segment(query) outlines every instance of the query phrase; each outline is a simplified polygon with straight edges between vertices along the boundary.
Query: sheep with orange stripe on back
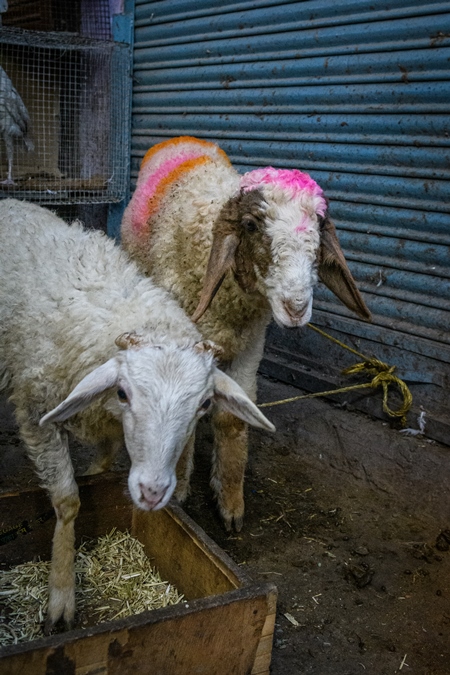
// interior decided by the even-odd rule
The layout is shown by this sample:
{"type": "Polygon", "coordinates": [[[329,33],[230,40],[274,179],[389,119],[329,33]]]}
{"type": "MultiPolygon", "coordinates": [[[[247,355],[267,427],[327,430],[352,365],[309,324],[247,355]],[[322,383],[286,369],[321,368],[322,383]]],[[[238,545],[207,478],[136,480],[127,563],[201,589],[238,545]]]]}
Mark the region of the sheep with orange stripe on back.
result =
{"type": "MultiPolygon", "coordinates": [[[[124,213],[121,230],[122,245],[145,273],[170,292],[198,325],[203,337],[220,345],[223,350],[222,362],[227,373],[237,381],[252,400],[256,400],[256,374],[263,352],[266,328],[272,316],[281,327],[303,327],[311,318],[313,293],[318,276],[345,305],[363,319],[370,320],[370,314],[349,270],[328,212],[328,205],[321,188],[309,175],[300,171],[266,167],[240,175],[233,167],[226,154],[216,144],[191,137],[179,137],[155,145],[147,153],[142,162],[134,194],[124,213]]],[[[244,514],[243,482],[248,450],[247,426],[241,421],[218,406],[213,412],[214,445],[211,481],[226,528],[241,530],[244,514]]],[[[178,481],[177,496],[182,501],[187,497],[193,462],[194,434],[188,443],[177,467],[178,481]]]]}

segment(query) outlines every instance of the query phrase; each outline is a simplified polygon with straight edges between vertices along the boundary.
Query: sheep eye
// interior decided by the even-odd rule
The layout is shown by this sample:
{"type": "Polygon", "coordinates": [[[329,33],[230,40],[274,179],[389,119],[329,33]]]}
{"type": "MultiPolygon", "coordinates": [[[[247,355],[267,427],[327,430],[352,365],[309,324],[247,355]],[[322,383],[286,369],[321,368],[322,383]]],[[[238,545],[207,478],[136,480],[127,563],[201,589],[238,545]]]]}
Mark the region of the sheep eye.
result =
{"type": "Polygon", "coordinates": [[[257,229],[257,225],[254,221],[249,219],[245,219],[242,223],[247,232],[252,233],[256,231],[257,229]]]}
{"type": "Polygon", "coordinates": [[[127,395],[123,389],[118,389],[117,394],[118,397],[120,401],[125,402],[129,401],[127,395]]]}
{"type": "Polygon", "coordinates": [[[202,404],[200,407],[200,410],[208,410],[211,404],[211,399],[206,399],[202,404]]]}

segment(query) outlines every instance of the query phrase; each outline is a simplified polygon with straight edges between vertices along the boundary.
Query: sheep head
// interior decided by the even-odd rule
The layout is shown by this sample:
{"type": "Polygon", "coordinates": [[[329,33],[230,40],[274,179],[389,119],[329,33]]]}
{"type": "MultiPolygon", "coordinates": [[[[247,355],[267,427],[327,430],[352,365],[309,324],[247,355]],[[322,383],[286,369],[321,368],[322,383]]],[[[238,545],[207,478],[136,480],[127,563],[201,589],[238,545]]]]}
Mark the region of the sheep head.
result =
{"type": "MultiPolygon", "coordinates": [[[[162,349],[163,345],[161,344],[155,344],[154,341],[146,337],[135,332],[127,332],[120,335],[115,339],[115,343],[121,350],[134,349],[141,349],[145,347],[150,347],[162,349]]],[[[212,355],[214,359],[219,360],[223,357],[224,351],[221,346],[209,340],[203,340],[194,344],[193,347],[194,351],[200,354],[208,353],[212,355]]]]}
{"type": "Polygon", "coordinates": [[[103,396],[102,405],[107,412],[122,423],[125,442],[131,461],[128,483],[130,494],[136,506],[145,510],[158,510],[167,504],[176,486],[176,464],[200,417],[205,414],[213,402],[217,402],[222,409],[259,428],[274,431],[274,427],[236,382],[216,367],[214,343],[205,342],[187,343],[180,346],[175,343],[149,344],[145,337],[130,333],[119,337],[120,348],[116,355],[87,374],[58,406],[42,417],[39,424],[61,423],[86,409],[96,400],[103,396]]]}
{"type": "Polygon", "coordinates": [[[232,269],[235,279],[245,293],[261,292],[269,300],[275,320],[282,326],[292,327],[306,324],[311,317],[313,289],[317,281],[317,273],[332,292],[349,308],[365,320],[370,320],[370,314],[350,272],[338,240],[335,228],[328,216],[327,203],[319,186],[309,176],[298,171],[279,170],[268,168],[247,173],[241,178],[241,190],[225,203],[213,227],[213,241],[200,299],[192,318],[194,322],[198,321],[207,309],[228,271],[232,269]]]}

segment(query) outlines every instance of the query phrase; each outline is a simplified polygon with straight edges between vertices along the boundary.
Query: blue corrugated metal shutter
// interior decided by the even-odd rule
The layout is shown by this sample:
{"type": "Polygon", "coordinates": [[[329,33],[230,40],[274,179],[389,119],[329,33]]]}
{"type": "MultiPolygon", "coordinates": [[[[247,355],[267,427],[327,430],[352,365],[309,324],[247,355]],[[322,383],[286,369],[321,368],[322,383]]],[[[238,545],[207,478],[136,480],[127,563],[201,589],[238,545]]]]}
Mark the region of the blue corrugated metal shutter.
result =
{"type": "MultiPolygon", "coordinates": [[[[448,441],[450,366],[450,125],[448,115],[450,103],[450,6],[443,2],[342,0],[334,3],[324,0],[279,3],[272,0],[214,3],[201,0],[137,1],[135,23],[132,163],[135,177],[141,158],[150,145],[175,135],[189,134],[218,141],[241,171],[269,164],[308,171],[326,191],[348,261],[375,319],[370,326],[354,318],[323,286],[317,289],[313,321],[366,354],[373,353],[398,367],[398,374],[410,383],[417,409],[422,404],[428,415],[430,436],[448,441]]],[[[270,330],[266,368],[280,373],[290,371],[293,380],[313,386],[337,379],[340,367],[352,363],[355,359],[309,331],[282,331],[275,328],[270,330]]]]}

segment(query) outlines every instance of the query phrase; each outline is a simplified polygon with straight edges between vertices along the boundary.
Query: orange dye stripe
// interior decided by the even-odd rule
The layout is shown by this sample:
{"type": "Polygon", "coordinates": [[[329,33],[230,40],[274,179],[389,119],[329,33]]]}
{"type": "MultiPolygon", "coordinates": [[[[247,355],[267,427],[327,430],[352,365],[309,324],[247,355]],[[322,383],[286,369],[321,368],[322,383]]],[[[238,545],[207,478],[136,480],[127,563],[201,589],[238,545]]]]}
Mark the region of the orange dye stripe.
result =
{"type": "Polygon", "coordinates": [[[174,138],[162,142],[150,148],[144,156],[141,163],[140,168],[142,169],[149,160],[158,152],[169,146],[175,146],[184,143],[192,143],[197,144],[203,147],[215,148],[220,156],[229,164],[231,163],[226,153],[218,146],[214,143],[189,136],[182,136],[174,138]]]}
{"type": "MultiPolygon", "coordinates": [[[[197,158],[187,160],[177,167],[164,178],[160,182],[153,195],[148,200],[147,218],[146,225],[150,225],[149,221],[158,211],[162,200],[173,182],[177,180],[181,175],[186,173],[201,165],[212,161],[210,157],[204,155],[197,158]]],[[[150,229],[142,228],[138,234],[142,237],[144,234],[146,238],[150,229]]]]}

